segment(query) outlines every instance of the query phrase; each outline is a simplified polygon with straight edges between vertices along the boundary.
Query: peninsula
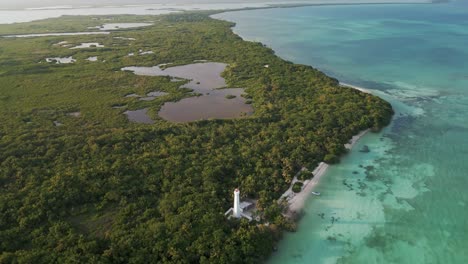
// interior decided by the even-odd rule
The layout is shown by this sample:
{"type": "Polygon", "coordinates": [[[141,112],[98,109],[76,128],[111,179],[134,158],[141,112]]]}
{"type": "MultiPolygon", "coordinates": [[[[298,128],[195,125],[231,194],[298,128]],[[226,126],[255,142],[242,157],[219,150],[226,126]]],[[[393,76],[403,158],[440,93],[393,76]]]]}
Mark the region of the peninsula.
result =
{"type": "Polygon", "coordinates": [[[210,18],[212,11],[154,16],[69,16],[20,24],[0,25],[0,35],[25,34],[50,34],[36,37],[0,37],[0,187],[0,262],[18,263],[259,263],[271,254],[283,230],[293,230],[294,224],[283,216],[283,208],[276,202],[288,188],[295,174],[303,167],[314,168],[321,162],[334,163],[346,152],[345,144],[355,135],[366,129],[378,130],[389,123],[393,113],[391,105],[376,96],[343,86],[336,80],[309,66],[293,64],[280,58],[264,44],[245,41],[233,33],[231,23],[210,18]],[[197,115],[198,120],[179,118],[174,122],[159,115],[166,105],[183,107],[189,98],[203,100],[215,98],[220,110],[227,104],[235,104],[235,115],[197,115]],[[235,188],[242,190],[241,196],[255,199],[259,220],[226,218],[224,212],[231,207],[235,188]],[[68,34],[79,32],[92,32],[108,23],[146,23],[142,27],[118,28],[105,34],[68,34]],[[157,74],[137,74],[137,69],[146,70],[157,69],[157,74]],[[217,67],[221,75],[206,72],[207,67],[217,67]],[[196,67],[196,74],[183,72],[196,67]],[[237,114],[239,109],[249,114],[237,114]]]}

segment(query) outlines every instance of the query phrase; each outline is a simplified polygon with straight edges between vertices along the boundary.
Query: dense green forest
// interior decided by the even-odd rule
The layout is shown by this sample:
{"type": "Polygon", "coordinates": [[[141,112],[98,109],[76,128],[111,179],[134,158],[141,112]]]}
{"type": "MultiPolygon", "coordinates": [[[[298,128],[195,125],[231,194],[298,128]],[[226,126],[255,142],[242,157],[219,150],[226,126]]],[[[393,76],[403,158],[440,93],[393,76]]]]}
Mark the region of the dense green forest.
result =
{"type": "Polygon", "coordinates": [[[35,22],[0,26],[0,34],[81,31],[91,31],[88,27],[110,22],[154,22],[153,26],[112,32],[108,35],[23,38],[0,38],[0,263],[258,263],[270,255],[283,230],[292,228],[292,224],[281,215],[281,210],[276,201],[288,187],[295,173],[303,166],[314,168],[320,161],[337,162],[345,150],[343,146],[353,135],[366,128],[377,130],[388,124],[393,113],[391,106],[380,98],[338,85],[338,81],[309,66],[295,64],[283,60],[262,44],[244,41],[231,31],[232,23],[211,19],[205,12],[161,16],[65,17],[35,22]],[[204,60],[227,63],[228,67],[223,74],[230,87],[245,87],[255,111],[252,116],[231,120],[208,120],[189,123],[170,123],[158,117],[157,112],[165,101],[175,101],[192,95],[167,77],[140,76],[119,70],[127,66],[152,66],[169,62],[179,65],[191,63],[195,60],[204,60]],[[261,222],[242,220],[227,220],[224,213],[232,204],[232,191],[237,187],[241,188],[243,196],[258,199],[257,209],[264,213],[261,222]],[[123,111],[145,108],[156,122],[151,125],[128,122],[123,111]],[[55,44],[62,41],[77,44],[84,42],[99,42],[106,47],[71,50],[55,44]],[[153,101],[142,101],[124,96],[131,93],[144,94],[156,90],[170,93],[153,101]],[[77,61],[71,64],[46,63],[44,58],[73,56],[77,61]],[[155,52],[144,56],[126,56],[141,49],[155,52]],[[99,62],[85,61],[89,56],[98,56],[99,62]],[[72,112],[80,112],[81,116],[71,116],[72,112]],[[54,120],[64,125],[54,125],[54,120]],[[130,40],[115,37],[136,38],[130,40]]]}

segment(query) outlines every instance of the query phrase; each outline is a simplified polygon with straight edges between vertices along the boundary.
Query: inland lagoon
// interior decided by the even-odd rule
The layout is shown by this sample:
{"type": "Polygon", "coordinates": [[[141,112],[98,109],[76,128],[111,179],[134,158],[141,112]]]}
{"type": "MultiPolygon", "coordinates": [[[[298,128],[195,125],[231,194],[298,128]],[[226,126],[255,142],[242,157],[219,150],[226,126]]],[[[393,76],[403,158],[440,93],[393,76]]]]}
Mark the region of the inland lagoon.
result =
{"type": "Polygon", "coordinates": [[[123,113],[128,116],[129,121],[138,123],[149,124],[153,124],[154,122],[148,115],[147,113],[148,109],[147,108],[143,109],[135,110],[132,111],[128,110],[123,113]]]}
{"type": "Polygon", "coordinates": [[[110,32],[102,31],[98,32],[77,32],[57,33],[50,33],[30,34],[26,34],[10,35],[6,35],[2,37],[11,38],[20,38],[39,37],[43,37],[62,36],[72,36],[91,35],[106,35],[110,34],[110,32]]]}
{"type": "Polygon", "coordinates": [[[207,95],[185,98],[178,102],[168,102],[164,104],[159,113],[162,118],[174,122],[188,122],[196,120],[202,120],[214,118],[221,119],[227,119],[240,117],[250,115],[253,111],[251,106],[245,103],[246,102],[242,95],[244,93],[244,89],[240,88],[233,88],[231,89],[225,89],[213,90],[207,95]]]}
{"type": "MultiPolygon", "coordinates": [[[[126,71],[130,71],[138,75],[151,76],[168,76],[174,78],[171,80],[180,81],[188,80],[190,81],[180,87],[191,89],[196,96],[183,99],[177,102],[166,102],[162,107],[158,115],[166,120],[173,122],[186,122],[210,119],[222,119],[237,118],[247,116],[253,113],[253,109],[243,96],[244,89],[240,88],[234,88],[226,89],[227,84],[225,80],[221,75],[228,65],[222,63],[206,62],[165,68],[161,69],[168,64],[151,67],[126,67],[121,70],[126,71]]],[[[133,94],[129,96],[139,96],[133,94]]]]}
{"type": "Polygon", "coordinates": [[[89,27],[89,29],[97,29],[105,31],[112,30],[128,29],[135,28],[139,28],[153,25],[153,23],[108,23],[103,25],[94,27],[89,27]]]}
{"type": "Polygon", "coordinates": [[[380,133],[368,133],[339,164],[331,167],[316,189],[323,194],[319,197],[310,197],[304,208],[305,215],[300,222],[297,232],[287,234],[269,263],[467,263],[468,227],[468,179],[467,175],[468,167],[468,63],[468,3],[460,2],[425,5],[378,5],[305,7],[297,8],[244,11],[221,14],[214,16],[238,23],[233,30],[247,40],[261,41],[274,49],[278,55],[294,62],[312,65],[346,83],[365,88],[391,102],[397,112],[391,126],[380,133]]]}
{"type": "Polygon", "coordinates": [[[70,48],[71,49],[77,49],[94,48],[100,48],[105,46],[103,45],[102,45],[96,42],[91,42],[93,43],[81,43],[80,45],[70,48]]]}
{"type": "Polygon", "coordinates": [[[121,70],[126,71],[131,71],[138,75],[151,76],[168,76],[180,79],[186,79],[191,81],[182,87],[192,89],[196,92],[203,92],[210,91],[214,89],[227,87],[224,79],[221,75],[227,65],[222,63],[195,63],[193,64],[185,65],[173,67],[169,67],[164,69],[162,67],[166,66],[167,64],[160,65],[152,67],[126,67],[121,70]]]}
{"type": "Polygon", "coordinates": [[[46,62],[50,63],[61,64],[67,64],[76,62],[76,58],[75,60],[72,56],[68,57],[57,57],[45,58],[46,62]]]}

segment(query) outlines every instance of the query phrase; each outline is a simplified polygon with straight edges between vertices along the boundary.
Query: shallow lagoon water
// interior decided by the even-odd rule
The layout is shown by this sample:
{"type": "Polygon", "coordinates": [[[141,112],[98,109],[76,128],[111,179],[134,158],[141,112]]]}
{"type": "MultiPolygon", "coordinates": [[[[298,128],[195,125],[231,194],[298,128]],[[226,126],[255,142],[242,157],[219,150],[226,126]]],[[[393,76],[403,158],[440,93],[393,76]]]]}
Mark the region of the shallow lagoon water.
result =
{"type": "Polygon", "coordinates": [[[133,122],[145,124],[153,124],[154,122],[147,114],[148,109],[146,107],[145,109],[133,110],[134,111],[129,110],[124,112],[125,115],[127,115],[128,119],[133,122]]]}
{"type": "Polygon", "coordinates": [[[68,115],[73,117],[77,117],[77,118],[81,116],[81,112],[70,112],[72,113],[68,113],[68,115]]]}
{"type": "Polygon", "coordinates": [[[246,11],[226,13],[215,16],[238,23],[234,31],[249,40],[260,41],[270,46],[281,56],[294,62],[312,65],[347,83],[365,88],[391,102],[397,112],[392,124],[382,132],[365,136],[351,153],[343,158],[341,164],[331,167],[317,189],[323,194],[319,197],[310,197],[305,208],[305,216],[299,224],[298,232],[286,235],[269,263],[468,263],[467,247],[468,243],[468,162],[468,63],[468,3],[458,2],[433,5],[330,6],[246,11]],[[370,153],[358,152],[363,145],[369,146],[370,153]]]}
{"type": "Polygon", "coordinates": [[[134,28],[138,28],[145,27],[153,25],[152,23],[108,23],[100,26],[92,27],[90,27],[90,29],[92,28],[101,30],[105,31],[112,30],[116,30],[134,28]]]}
{"type": "Polygon", "coordinates": [[[139,53],[139,55],[145,55],[154,54],[154,52],[152,51],[146,51],[140,50],[139,53]]]}
{"type": "Polygon", "coordinates": [[[148,6],[135,6],[133,7],[117,6],[115,7],[85,7],[77,8],[57,9],[51,8],[28,10],[0,10],[0,24],[5,24],[27,22],[49,18],[54,18],[66,15],[122,15],[126,14],[145,15],[156,15],[173,13],[178,11],[172,10],[168,10],[163,7],[152,10],[148,10],[148,6]]]}
{"type": "Polygon", "coordinates": [[[110,34],[110,32],[106,32],[102,31],[103,32],[82,32],[62,33],[50,33],[36,34],[8,35],[3,36],[3,37],[12,38],[20,38],[35,37],[39,37],[58,36],[70,36],[89,35],[105,35],[110,34]]]}
{"type": "Polygon", "coordinates": [[[139,100],[144,101],[151,101],[157,98],[158,97],[164,96],[169,94],[165,92],[155,91],[153,92],[147,93],[147,95],[148,96],[139,98],[139,100]]]}
{"type": "Polygon", "coordinates": [[[241,95],[244,89],[240,88],[220,89],[218,88],[225,88],[227,84],[221,74],[225,69],[227,65],[222,63],[198,63],[161,69],[160,67],[169,65],[167,64],[151,67],[126,67],[121,69],[124,71],[131,71],[138,75],[153,76],[170,76],[176,81],[191,80],[186,84],[182,85],[181,88],[188,88],[201,95],[183,99],[177,102],[168,102],[163,105],[159,113],[162,118],[172,122],[187,122],[200,120],[217,118],[221,119],[242,117],[251,114],[253,110],[252,106],[245,103],[247,101],[241,95]],[[228,94],[237,96],[232,99],[225,98],[228,94]]]}
{"type": "Polygon", "coordinates": [[[146,95],[149,97],[158,97],[167,95],[169,93],[157,91],[153,91],[155,92],[151,92],[146,95]]]}
{"type": "Polygon", "coordinates": [[[100,48],[105,46],[103,45],[99,44],[101,43],[96,43],[92,42],[94,43],[81,43],[80,45],[70,48],[71,49],[76,49],[93,48],[100,48]]]}
{"type": "Polygon", "coordinates": [[[160,116],[165,119],[174,122],[188,122],[198,120],[203,120],[215,118],[220,119],[228,119],[251,115],[253,111],[251,106],[245,103],[245,99],[240,96],[244,93],[244,89],[240,88],[231,88],[231,89],[212,90],[208,96],[190,97],[177,102],[168,102],[164,104],[159,113],[160,116]],[[230,99],[226,98],[227,95],[233,95],[237,97],[230,99]]]}
{"type": "Polygon", "coordinates": [[[133,93],[125,95],[125,98],[129,98],[136,97],[136,98],[141,97],[139,95],[135,93],[133,93]]]}
{"type": "Polygon", "coordinates": [[[121,37],[114,37],[114,39],[130,40],[132,40],[132,41],[137,39],[133,38],[121,37]]]}
{"type": "Polygon", "coordinates": [[[67,64],[76,62],[76,59],[72,59],[74,58],[70,56],[71,57],[56,57],[46,58],[46,62],[52,63],[55,62],[57,64],[67,64]]]}
{"type": "Polygon", "coordinates": [[[25,22],[68,15],[122,15],[126,14],[143,15],[156,15],[173,13],[182,11],[205,10],[216,10],[233,9],[253,7],[265,7],[275,3],[280,3],[283,1],[275,1],[271,2],[267,1],[264,3],[244,1],[228,1],[224,3],[217,1],[202,1],[202,4],[198,1],[157,1],[153,0],[140,4],[136,4],[130,0],[118,4],[112,1],[112,5],[98,1],[91,1],[85,4],[81,4],[76,1],[69,1],[68,5],[64,5],[62,1],[57,0],[55,4],[47,4],[42,1],[29,1],[29,3],[8,3],[11,1],[6,1],[0,2],[0,6],[7,6],[9,9],[0,9],[0,24],[4,24],[25,22]],[[21,6],[33,8],[16,9],[21,6]]]}
{"type": "Polygon", "coordinates": [[[225,69],[227,65],[222,63],[195,63],[193,64],[185,65],[163,69],[159,67],[164,65],[162,65],[151,67],[126,67],[121,70],[131,71],[138,75],[155,76],[169,76],[180,79],[186,79],[191,81],[182,87],[192,89],[196,92],[203,93],[214,89],[226,87],[226,82],[221,76],[221,74],[225,69]]]}

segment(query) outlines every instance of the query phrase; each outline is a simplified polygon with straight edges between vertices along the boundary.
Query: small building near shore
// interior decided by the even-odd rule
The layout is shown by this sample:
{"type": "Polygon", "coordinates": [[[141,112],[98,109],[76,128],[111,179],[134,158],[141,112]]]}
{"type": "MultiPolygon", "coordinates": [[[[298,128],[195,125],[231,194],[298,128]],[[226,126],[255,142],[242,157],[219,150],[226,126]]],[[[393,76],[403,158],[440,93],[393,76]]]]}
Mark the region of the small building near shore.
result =
{"type": "Polygon", "coordinates": [[[243,217],[249,220],[249,221],[253,220],[252,214],[252,210],[256,209],[255,208],[255,202],[250,200],[245,200],[241,202],[240,199],[240,190],[235,188],[234,193],[234,201],[233,206],[229,210],[225,212],[225,216],[228,216],[228,220],[232,217],[237,218],[239,219],[243,217]]]}

